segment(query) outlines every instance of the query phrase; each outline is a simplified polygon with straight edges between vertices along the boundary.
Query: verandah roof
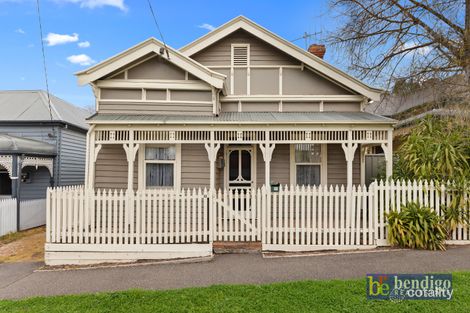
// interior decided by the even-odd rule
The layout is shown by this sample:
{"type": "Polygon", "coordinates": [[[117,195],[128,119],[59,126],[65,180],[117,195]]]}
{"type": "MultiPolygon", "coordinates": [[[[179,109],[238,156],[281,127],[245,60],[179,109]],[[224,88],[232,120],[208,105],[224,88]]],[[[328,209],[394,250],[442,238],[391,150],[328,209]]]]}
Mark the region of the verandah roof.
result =
{"type": "Polygon", "coordinates": [[[55,146],[44,142],[30,139],[3,134],[0,134],[0,154],[20,154],[31,155],[52,156],[56,154],[55,146]]]}
{"type": "Polygon", "coordinates": [[[294,112],[290,113],[272,112],[226,112],[216,116],[173,115],[146,115],[124,114],[107,114],[99,113],[94,115],[88,119],[90,123],[133,123],[142,124],[146,123],[161,124],[389,124],[395,124],[396,120],[366,112],[294,112]]]}

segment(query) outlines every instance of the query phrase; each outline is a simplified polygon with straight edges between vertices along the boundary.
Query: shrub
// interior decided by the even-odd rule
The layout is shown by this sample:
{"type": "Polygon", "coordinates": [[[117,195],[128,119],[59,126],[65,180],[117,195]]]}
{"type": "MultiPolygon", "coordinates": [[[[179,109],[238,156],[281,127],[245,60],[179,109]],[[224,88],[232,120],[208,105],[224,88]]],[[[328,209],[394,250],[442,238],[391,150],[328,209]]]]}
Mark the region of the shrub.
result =
{"type": "Polygon", "coordinates": [[[428,207],[423,207],[416,203],[409,203],[402,207],[400,212],[394,210],[387,214],[388,240],[391,245],[409,248],[435,250],[445,250],[446,230],[440,217],[428,207]]]}
{"type": "Polygon", "coordinates": [[[470,174],[470,128],[467,122],[461,123],[449,118],[426,117],[416,126],[397,150],[394,160],[394,169],[393,178],[401,180],[433,180],[436,184],[445,184],[448,192],[452,193],[451,202],[441,208],[444,217],[441,222],[448,237],[458,225],[468,225],[470,221],[470,200],[468,196],[470,192],[470,185],[468,181],[470,174]]]}
{"type": "Polygon", "coordinates": [[[417,125],[398,149],[394,166],[394,178],[399,179],[408,179],[435,180],[441,182],[445,182],[448,180],[468,179],[470,172],[470,127],[467,125],[459,125],[447,119],[431,117],[427,117],[417,125]]]}

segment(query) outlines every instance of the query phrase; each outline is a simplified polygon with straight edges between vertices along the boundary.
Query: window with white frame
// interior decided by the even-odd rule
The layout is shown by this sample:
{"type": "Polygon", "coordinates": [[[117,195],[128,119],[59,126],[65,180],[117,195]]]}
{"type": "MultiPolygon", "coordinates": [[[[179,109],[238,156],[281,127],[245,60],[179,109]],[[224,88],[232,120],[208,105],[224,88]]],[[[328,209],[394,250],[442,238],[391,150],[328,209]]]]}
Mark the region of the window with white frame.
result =
{"type": "Polygon", "coordinates": [[[297,185],[302,185],[309,186],[317,185],[317,186],[321,184],[322,160],[322,146],[319,144],[294,144],[295,179],[297,185]]]}
{"type": "Polygon", "coordinates": [[[146,146],[145,151],[144,169],[145,177],[145,184],[146,188],[167,187],[175,187],[176,167],[176,146],[146,146]]]}

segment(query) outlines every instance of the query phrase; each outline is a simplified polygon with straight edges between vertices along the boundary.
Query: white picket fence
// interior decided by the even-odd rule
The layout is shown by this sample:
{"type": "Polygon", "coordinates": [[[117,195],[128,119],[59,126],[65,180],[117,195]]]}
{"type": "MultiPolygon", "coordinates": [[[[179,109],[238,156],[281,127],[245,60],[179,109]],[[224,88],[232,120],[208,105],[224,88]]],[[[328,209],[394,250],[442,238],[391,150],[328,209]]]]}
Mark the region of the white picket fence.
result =
{"type": "Polygon", "coordinates": [[[209,226],[208,193],[207,189],[189,189],[178,192],[171,190],[158,190],[130,193],[126,193],[121,190],[88,190],[81,187],[64,187],[48,190],[48,203],[46,235],[46,242],[51,243],[82,244],[121,244],[132,245],[145,244],[192,243],[209,242],[211,233],[209,226]]]}
{"type": "Polygon", "coordinates": [[[281,186],[279,192],[271,193],[267,198],[268,203],[263,209],[263,247],[267,250],[282,250],[286,251],[299,250],[309,250],[331,248],[346,248],[375,245],[375,215],[372,206],[372,192],[365,187],[354,186],[349,198],[347,190],[342,186],[301,187],[297,186],[285,187],[281,186]]]}
{"type": "MultiPolygon", "coordinates": [[[[337,249],[368,248],[380,245],[387,245],[386,214],[409,202],[417,202],[430,207],[441,214],[440,205],[450,203],[452,195],[444,185],[435,186],[433,182],[375,182],[368,187],[355,185],[350,191],[342,186],[301,187],[297,186],[281,186],[279,192],[272,192],[263,187],[255,190],[225,190],[211,191],[206,189],[154,190],[131,192],[104,190],[87,190],[82,187],[61,187],[48,190],[47,208],[47,243],[56,244],[133,245],[197,244],[218,241],[248,242],[261,240],[264,250],[303,251],[322,249],[337,249]]],[[[453,242],[468,242],[470,236],[468,227],[459,226],[452,235],[453,242]]]]}
{"type": "MultiPolygon", "coordinates": [[[[25,230],[36,227],[41,226],[46,224],[46,199],[34,199],[30,200],[20,200],[20,230],[25,230]]],[[[0,236],[4,235],[11,232],[15,232],[17,227],[17,215],[16,198],[6,199],[0,200],[0,236]]]]}
{"type": "MultiPolygon", "coordinates": [[[[378,214],[377,227],[377,239],[380,245],[386,245],[387,233],[386,227],[387,223],[385,216],[391,209],[400,211],[402,205],[412,202],[416,202],[424,206],[430,207],[432,210],[436,211],[439,216],[443,216],[442,205],[446,206],[450,204],[452,200],[452,192],[448,187],[451,183],[437,185],[432,181],[395,181],[385,182],[381,181],[370,186],[373,191],[373,196],[374,201],[373,206],[378,214]]],[[[470,243],[470,229],[464,225],[459,225],[452,233],[449,242],[454,244],[463,243],[470,243]]],[[[463,196],[468,200],[470,193],[463,196]]],[[[461,209],[469,211],[470,208],[466,207],[461,209]]]]}
{"type": "Polygon", "coordinates": [[[4,199],[0,200],[0,237],[11,232],[16,232],[16,212],[17,206],[15,198],[10,198],[8,199],[4,199]]]}

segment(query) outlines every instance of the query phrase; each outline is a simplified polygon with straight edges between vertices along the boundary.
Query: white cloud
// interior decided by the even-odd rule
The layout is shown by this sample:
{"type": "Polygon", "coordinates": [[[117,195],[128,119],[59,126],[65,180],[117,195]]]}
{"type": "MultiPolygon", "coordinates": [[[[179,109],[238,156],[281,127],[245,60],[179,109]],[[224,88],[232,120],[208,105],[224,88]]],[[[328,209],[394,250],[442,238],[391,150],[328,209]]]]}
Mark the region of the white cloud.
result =
{"type": "Polygon", "coordinates": [[[73,35],[64,34],[48,33],[48,34],[44,40],[46,41],[48,46],[52,46],[64,44],[73,42],[77,42],[79,40],[79,36],[77,33],[71,34],[73,35]]]}
{"type": "Polygon", "coordinates": [[[17,33],[22,34],[26,34],[26,32],[21,28],[19,28],[14,31],[17,33]]]}
{"type": "Polygon", "coordinates": [[[200,28],[205,29],[211,31],[212,31],[216,28],[212,25],[207,23],[203,23],[203,24],[197,26],[200,28]]]}
{"type": "Polygon", "coordinates": [[[125,12],[128,10],[128,7],[125,5],[124,0],[55,0],[55,2],[62,3],[71,3],[78,4],[83,8],[87,8],[92,9],[107,6],[115,7],[125,12]]]}
{"type": "Polygon", "coordinates": [[[86,48],[90,47],[90,42],[88,41],[82,41],[84,42],[80,42],[76,45],[78,45],[78,47],[82,48],[86,48]]]}
{"type": "Polygon", "coordinates": [[[78,64],[82,66],[88,66],[97,62],[92,59],[92,58],[85,54],[80,54],[78,55],[72,55],[68,57],[67,58],[68,61],[74,64],[78,64]]]}
{"type": "MultiPolygon", "coordinates": [[[[424,46],[426,47],[421,47],[416,49],[414,52],[414,53],[418,53],[420,55],[424,55],[428,54],[431,50],[431,47],[429,46],[424,46]]],[[[403,50],[412,48],[420,45],[420,44],[415,42],[409,41],[410,42],[405,42],[402,46],[402,48],[403,50]]]]}

